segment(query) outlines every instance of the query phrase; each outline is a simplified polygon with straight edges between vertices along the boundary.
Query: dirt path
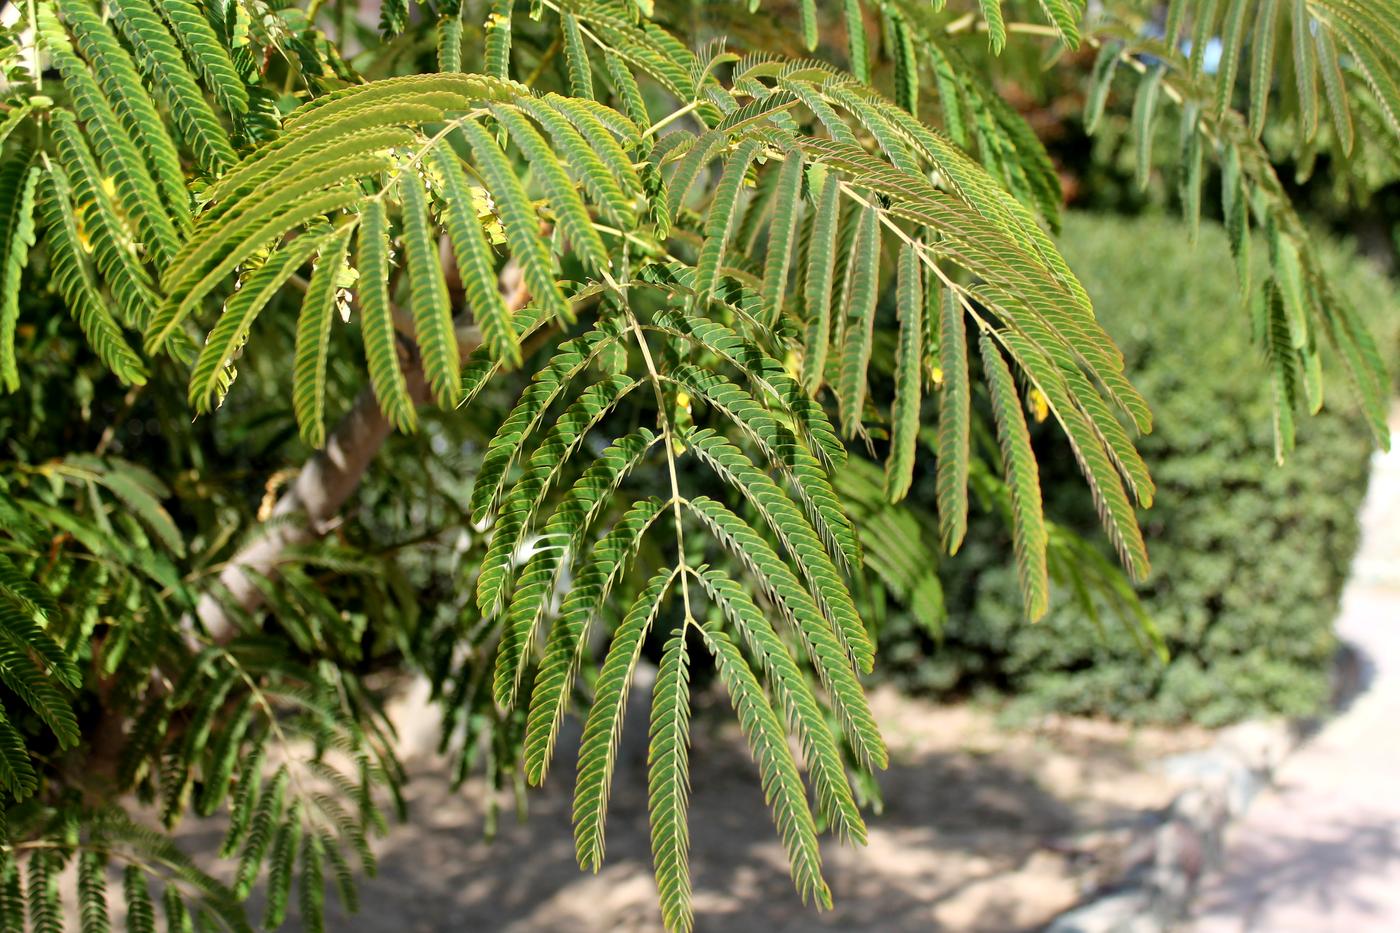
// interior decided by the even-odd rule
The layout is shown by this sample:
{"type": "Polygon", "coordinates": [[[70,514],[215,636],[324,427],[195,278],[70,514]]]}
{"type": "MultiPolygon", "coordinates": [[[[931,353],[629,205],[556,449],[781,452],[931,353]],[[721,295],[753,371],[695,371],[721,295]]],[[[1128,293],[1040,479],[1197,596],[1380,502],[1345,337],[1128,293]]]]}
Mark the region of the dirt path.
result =
{"type": "MultiPolygon", "coordinates": [[[[1224,873],[1209,885],[1201,902],[1197,933],[1233,933],[1237,931],[1362,933],[1400,930],[1400,447],[1385,456],[1377,456],[1363,513],[1361,549],[1345,594],[1337,633],[1360,655],[1362,691],[1349,706],[1281,767],[1276,788],[1261,796],[1229,834],[1224,873]]],[[[1391,416],[1391,432],[1400,432],[1399,406],[1391,416]]]]}
{"type": "MultiPolygon", "coordinates": [[[[1110,853],[1116,834],[1171,798],[1175,787],[1147,762],[1204,743],[1200,735],[1142,730],[1079,720],[1056,721],[1033,731],[999,731],[988,713],[964,707],[939,707],[879,690],[872,700],[892,751],[892,766],[881,778],[885,811],[871,820],[870,845],[858,851],[829,842],[823,850],[837,909],[821,915],[801,906],[787,877],[785,860],[760,794],[756,772],[728,718],[697,719],[691,815],[697,927],[700,931],[902,930],[1004,931],[1037,927],[1074,902],[1110,853]],[[1073,850],[1086,842],[1096,854],[1073,850]]],[[[446,933],[450,931],[571,932],[660,930],[648,845],[643,749],[625,744],[609,817],[607,865],[598,876],[580,874],[574,861],[570,823],[571,761],[560,758],[544,791],[531,795],[529,821],[521,825],[506,815],[495,843],[483,842],[479,787],[451,793],[442,767],[425,757],[412,764],[411,822],[394,828],[380,846],[381,873],[364,884],[359,916],[331,919],[330,928],[369,933],[446,933]]]]}

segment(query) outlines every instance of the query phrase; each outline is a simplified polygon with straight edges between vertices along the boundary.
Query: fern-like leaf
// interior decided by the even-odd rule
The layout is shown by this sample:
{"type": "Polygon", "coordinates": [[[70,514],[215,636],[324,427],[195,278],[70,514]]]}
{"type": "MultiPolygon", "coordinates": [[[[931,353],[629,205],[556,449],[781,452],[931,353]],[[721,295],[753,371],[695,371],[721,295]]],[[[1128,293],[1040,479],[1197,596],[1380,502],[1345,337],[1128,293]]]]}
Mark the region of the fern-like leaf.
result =
{"type": "Polygon", "coordinates": [[[21,278],[36,237],[34,215],[35,196],[41,169],[24,159],[10,159],[0,169],[0,227],[0,380],[7,391],[13,392],[20,386],[14,339],[18,315],[21,278]]]}
{"type": "Polygon", "coordinates": [[[831,325],[831,295],[835,267],[836,241],[840,211],[839,182],[835,177],[828,177],[822,186],[810,240],[804,292],[807,329],[802,375],[803,383],[809,393],[813,395],[824,380],[831,325]]]}
{"type": "Polygon", "coordinates": [[[166,930],[170,933],[194,933],[194,918],[190,913],[181,895],[180,889],[174,884],[167,884],[162,895],[162,905],[166,922],[166,930]]]}
{"type": "Polygon", "coordinates": [[[585,564],[564,599],[537,675],[526,726],[525,757],[527,775],[532,783],[542,784],[589,629],[616,581],[628,570],[644,535],[668,504],[652,497],[636,503],[592,549],[592,559],[585,564]]]}
{"type": "Polygon", "coordinates": [[[630,193],[624,191],[622,178],[605,160],[605,156],[613,156],[611,152],[597,150],[562,112],[545,100],[522,101],[522,107],[548,134],[553,142],[553,150],[565,160],[590,196],[613,221],[628,229],[636,225],[636,215],[630,193]]]}
{"type": "Polygon", "coordinates": [[[1247,17],[1253,5],[1252,0],[1229,0],[1230,4],[1226,11],[1221,42],[1221,56],[1217,71],[1216,104],[1217,113],[1223,111],[1229,106],[1236,81],[1239,62],[1246,32],[1245,26],[1247,17]]]}
{"type": "Polygon", "coordinates": [[[499,78],[509,78],[510,57],[512,42],[512,0],[492,0],[485,28],[485,64],[488,73],[499,78]]]}
{"type": "Polygon", "coordinates": [[[652,851],[663,922],[669,931],[689,931],[693,924],[689,862],[688,802],[689,794],[689,763],[688,756],[690,705],[689,662],[685,637],[690,620],[685,620],[666,643],[653,692],[648,759],[649,769],[649,803],[652,851]]]}
{"type": "Polygon", "coordinates": [[[155,933],[155,908],[150,896],[146,876],[137,865],[126,865],[123,874],[126,921],[128,933],[155,933]]]}
{"type": "Polygon", "coordinates": [[[793,626],[822,682],[843,725],[847,738],[865,763],[873,767],[884,767],[887,754],[864,694],[830,622],[825,619],[811,595],[766,541],[750,526],[725,506],[704,495],[687,500],[686,505],[755,577],[793,626]]]}
{"type": "Polygon", "coordinates": [[[38,776],[31,762],[24,738],[4,714],[0,710],[0,784],[16,799],[22,799],[34,793],[38,784],[38,776]]]}
{"type": "Polygon", "coordinates": [[[403,205],[403,236],[411,291],[410,300],[416,340],[426,378],[440,405],[448,409],[458,402],[461,389],[461,363],[451,305],[444,274],[439,258],[437,230],[429,217],[424,189],[416,175],[402,179],[399,188],[403,205]]]}
{"type": "Polygon", "coordinates": [[[591,66],[589,62],[577,16],[570,12],[564,12],[561,17],[562,35],[566,65],[571,95],[577,98],[593,99],[594,95],[591,66]]]}
{"type": "Polygon", "coordinates": [[[527,119],[514,109],[499,106],[494,111],[501,124],[523,154],[542,186],[570,247],[590,270],[608,269],[611,264],[605,247],[577,190],[545,140],[527,119]]]}
{"type": "MultiPolygon", "coordinates": [[[[560,345],[547,365],[537,373],[491,441],[482,460],[470,501],[472,513],[480,522],[494,505],[504,484],[507,472],[520,455],[522,443],[539,428],[548,409],[561,395],[580,372],[616,341],[619,334],[619,322],[604,320],[588,333],[560,345]]],[[[485,612],[494,607],[500,595],[498,578],[484,577],[478,581],[478,605],[485,612]]]]}
{"type": "Polygon", "coordinates": [[[848,267],[848,283],[844,302],[846,319],[844,330],[845,335],[837,393],[843,430],[849,439],[862,431],[861,421],[865,403],[879,281],[880,241],[879,226],[874,209],[862,209],[848,267]]]}
{"type": "Polygon", "coordinates": [[[176,39],[204,79],[206,85],[219,103],[230,116],[237,118],[242,117],[248,109],[248,93],[228,52],[220,41],[202,12],[189,0],[155,0],[155,5],[170,27],[176,39]]]}
{"type": "Polygon", "coordinates": [[[26,897],[29,909],[30,929],[33,933],[62,933],[64,928],[63,913],[60,901],[59,876],[62,866],[60,855],[50,850],[39,850],[29,858],[26,897]]]}
{"type": "Polygon", "coordinates": [[[91,252],[96,270],[108,285],[120,309],[123,323],[138,328],[142,326],[156,301],[152,282],[134,255],[132,234],[108,192],[98,164],[71,115],[64,111],[54,113],[55,140],[60,161],[71,184],[75,211],[91,252]]]}
{"type": "Polygon", "coordinates": [[[705,240],[697,263],[695,285],[697,296],[702,303],[710,300],[718,281],[728,239],[734,226],[739,193],[749,167],[758,150],[758,144],[752,140],[744,143],[727,159],[708,212],[705,227],[705,240]]]}
{"type": "Polygon", "coordinates": [[[246,341],[250,330],[258,315],[289,280],[327,241],[327,236],[303,235],[290,243],[258,269],[226,303],[223,313],[209,334],[192,370],[189,389],[189,402],[199,411],[208,411],[225,376],[225,369],[246,341]]]}
{"type": "Polygon", "coordinates": [[[103,169],[114,181],[114,186],[124,208],[134,219],[147,250],[160,261],[167,262],[178,253],[179,242],[171,216],[162,202],[162,193],[135,138],[129,134],[85,62],[75,55],[69,40],[52,7],[45,5],[38,8],[40,32],[45,47],[58,69],[86,131],[92,138],[103,169]]]}
{"type": "Polygon", "coordinates": [[[5,853],[0,859],[0,929],[7,933],[25,933],[25,906],[19,862],[12,853],[5,853]]]}
{"type": "Polygon", "coordinates": [[[1314,37],[1317,45],[1318,62],[1328,103],[1339,145],[1344,155],[1350,156],[1354,145],[1355,134],[1345,82],[1334,41],[1327,31],[1319,30],[1314,37]]]}
{"type": "Polygon", "coordinates": [[[1319,105],[1317,91],[1317,58],[1312,31],[1312,21],[1307,9],[1307,0],[1292,0],[1292,46],[1294,71],[1298,94],[1299,118],[1301,122],[1300,134],[1305,143],[1314,140],[1318,126],[1319,105]]]}
{"type": "Polygon", "coordinates": [[[760,662],[773,694],[801,742],[803,757],[812,780],[821,812],[843,838],[864,843],[866,830],[848,784],[840,752],[816,697],[792,656],[766,616],[740,584],[728,576],[715,570],[705,570],[696,577],[760,662]]]}
{"type": "Polygon", "coordinates": [[[125,383],[139,385],[146,381],[146,370],[143,362],[129,346],[100,293],[96,276],[87,263],[78,221],[71,198],[71,188],[65,175],[58,166],[51,166],[41,180],[40,203],[47,233],[53,287],[63,298],[93,349],[106,366],[125,383]]]}
{"type": "Polygon", "coordinates": [[[281,192],[269,192],[257,209],[241,213],[236,219],[208,227],[218,232],[206,240],[193,239],[183,248],[181,256],[167,271],[162,282],[168,296],[166,302],[151,319],[147,327],[145,348],[148,353],[158,352],[205,297],[221,284],[229,274],[260,251],[289,233],[328,214],[353,205],[361,199],[359,191],[346,185],[327,187],[346,178],[374,173],[385,167],[382,158],[365,158],[345,161],[309,178],[300,186],[281,192]],[[200,276],[199,271],[212,258],[218,258],[217,264],[200,276]]]}
{"type": "Polygon", "coordinates": [[[979,0],[980,7],[987,26],[989,44],[993,54],[1000,54],[1006,44],[1006,29],[1003,13],[1001,8],[1002,0],[979,0]]]}
{"type": "Polygon", "coordinates": [[[1278,0],[1259,0],[1255,18],[1255,29],[1252,48],[1252,65],[1250,91],[1249,126],[1253,135],[1258,136],[1262,133],[1270,94],[1270,76],[1273,70],[1278,24],[1278,0]]]}
{"type": "Polygon", "coordinates": [[[834,564],[807,519],[770,478],[758,470],[744,454],[711,431],[704,430],[691,434],[688,439],[697,456],[742,493],[759,512],[812,587],[813,595],[823,614],[833,622],[837,634],[858,669],[869,673],[873,666],[873,646],[834,564]]]}
{"type": "Polygon", "coordinates": [[[313,448],[320,449],[325,443],[325,401],[330,332],[335,311],[339,281],[344,269],[350,232],[348,228],[330,238],[320,249],[297,322],[293,382],[293,406],[302,439],[313,448]]]}
{"type": "Polygon", "coordinates": [[[985,333],[978,339],[992,400],[992,407],[1002,451],[1003,466],[1012,495],[1014,540],[1022,591],[1025,597],[1027,616],[1033,620],[1040,618],[1048,609],[1048,574],[1046,559],[1047,538],[1042,514],[1038,471],[1018,393],[1012,376],[992,338],[985,333]]]}
{"type": "Polygon", "coordinates": [[[249,824],[247,837],[241,852],[234,885],[234,893],[240,900],[247,897],[263,866],[265,858],[277,835],[277,829],[280,825],[289,777],[287,769],[283,765],[258,799],[249,824]]]}
{"type": "Polygon", "coordinates": [[[554,272],[554,262],[539,234],[539,220],[522,184],[494,139],[477,123],[468,120],[461,128],[477,159],[477,163],[488,183],[496,202],[511,251],[520,268],[533,301],[562,322],[571,322],[574,314],[560,291],[554,272]]]}
{"type": "Polygon", "coordinates": [[[79,49],[88,60],[103,92],[120,119],[126,134],[139,141],[152,166],[167,208],[179,225],[187,225],[190,214],[189,199],[177,148],[158,112],[154,100],[147,94],[133,62],[116,37],[85,0],[55,0],[55,5],[73,33],[79,49]]]}
{"type": "Polygon", "coordinates": [[[292,883],[294,866],[300,847],[303,831],[300,802],[294,800],[279,828],[273,843],[268,863],[267,900],[264,917],[264,926],[268,929],[277,929],[285,919],[292,883]]]}
{"type": "Polygon", "coordinates": [[[913,246],[905,244],[900,251],[896,287],[896,301],[899,325],[899,339],[895,369],[895,394],[891,416],[891,446],[886,466],[885,495],[893,503],[904,498],[911,486],[920,425],[924,323],[924,298],[918,257],[913,246]]]}
{"type": "Polygon", "coordinates": [[[189,145],[202,169],[215,176],[237,161],[226,131],[206,101],[199,86],[185,64],[175,40],[148,0],[111,0],[109,7],[115,20],[136,54],[136,60],[146,72],[156,93],[170,112],[183,138],[189,145]]]}
{"type": "Polygon", "coordinates": [[[1133,136],[1136,156],[1135,169],[1136,184],[1144,191],[1148,185],[1152,160],[1153,129],[1157,112],[1157,99],[1166,66],[1159,66],[1152,70],[1140,85],[1135,100],[1132,120],[1133,136]]]}
{"type": "Polygon", "coordinates": [[[822,875],[815,827],[798,770],[780,721],[744,658],[727,634],[717,625],[711,622],[701,629],[727,690],[760,771],[765,800],[773,809],[775,821],[787,852],[792,877],[804,902],[810,897],[819,907],[831,907],[831,895],[822,875]]]}
{"type": "Polygon", "coordinates": [[[659,612],[666,592],[676,577],[676,570],[659,571],[638,595],[614,636],[596,683],[594,701],[585,725],[579,753],[573,812],[577,858],[581,867],[596,871],[601,867],[604,853],[604,828],[609,794],[628,690],[647,632],[659,612]]]}
{"type": "Polygon", "coordinates": [[[856,0],[844,0],[843,5],[844,19],[847,37],[848,58],[852,74],[861,82],[868,83],[870,79],[870,67],[868,45],[861,4],[856,0]]]}
{"type": "Polygon", "coordinates": [[[473,202],[464,171],[449,146],[437,146],[433,152],[434,162],[443,181],[444,221],[458,265],[468,304],[482,335],[483,342],[497,360],[516,366],[522,361],[511,313],[497,287],[493,255],[472,207],[473,202]]]}
{"type": "Polygon", "coordinates": [[[939,346],[943,385],[940,397],[937,472],[937,500],[943,545],[949,554],[956,553],[967,531],[967,489],[970,455],[970,384],[963,310],[957,290],[951,287],[942,291],[942,300],[939,304],[940,333],[939,346]]]}
{"type": "Polygon", "coordinates": [[[357,241],[358,247],[357,267],[360,274],[359,292],[363,343],[371,380],[376,396],[386,416],[401,432],[415,429],[417,419],[400,361],[397,335],[388,293],[389,263],[388,219],[382,202],[372,199],[363,209],[357,241]]]}
{"type": "Polygon", "coordinates": [[[798,150],[790,150],[786,155],[774,196],[774,214],[769,227],[769,235],[763,276],[762,295],[770,323],[782,316],[801,208],[801,196],[803,163],[798,150]]]}
{"type": "Polygon", "coordinates": [[[79,856],[78,871],[78,885],[80,920],[83,933],[109,933],[111,926],[107,911],[106,877],[107,869],[106,859],[98,852],[86,851],[79,856]]]}
{"type": "MultiPolygon", "coordinates": [[[[547,495],[554,480],[589,432],[638,382],[629,376],[619,375],[605,379],[583,391],[575,402],[562,414],[531,456],[524,473],[502,505],[488,552],[482,563],[481,575],[502,578],[509,574],[509,566],[540,503],[547,495]]],[[[527,654],[533,641],[536,619],[535,613],[510,614],[498,649],[494,684],[496,701],[506,708],[513,706],[527,654]]],[[[521,586],[546,583],[527,578],[521,586]]]]}
{"type": "Polygon", "coordinates": [[[803,45],[809,52],[816,49],[819,38],[816,4],[815,0],[799,0],[799,17],[800,29],[803,39],[803,45]]]}

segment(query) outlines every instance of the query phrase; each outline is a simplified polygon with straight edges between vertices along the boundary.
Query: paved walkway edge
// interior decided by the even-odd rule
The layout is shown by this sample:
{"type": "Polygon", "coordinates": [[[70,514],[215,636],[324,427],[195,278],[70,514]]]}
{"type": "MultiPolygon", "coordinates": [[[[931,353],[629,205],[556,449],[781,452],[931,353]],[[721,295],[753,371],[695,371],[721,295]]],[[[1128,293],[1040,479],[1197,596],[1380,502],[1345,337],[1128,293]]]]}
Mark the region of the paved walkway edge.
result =
{"type": "Polygon", "coordinates": [[[1257,793],[1269,785],[1278,766],[1302,741],[1308,725],[1280,719],[1245,722],[1222,731],[1211,749],[1167,761],[1167,771],[1181,775],[1188,786],[1138,834],[1128,848],[1120,876],[1113,882],[1092,892],[1081,904],[1061,915],[1047,929],[1047,933],[1157,933],[1178,928],[1187,919],[1204,875],[1220,866],[1226,828],[1243,814],[1257,793]]]}

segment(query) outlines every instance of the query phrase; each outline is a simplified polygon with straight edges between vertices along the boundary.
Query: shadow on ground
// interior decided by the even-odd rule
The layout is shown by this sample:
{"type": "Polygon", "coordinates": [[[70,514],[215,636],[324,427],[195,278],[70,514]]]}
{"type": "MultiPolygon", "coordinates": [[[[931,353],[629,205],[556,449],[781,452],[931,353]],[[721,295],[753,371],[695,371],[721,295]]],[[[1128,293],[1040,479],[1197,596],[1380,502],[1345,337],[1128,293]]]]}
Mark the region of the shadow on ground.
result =
{"type": "Polygon", "coordinates": [[[1231,918],[1242,929],[1254,929],[1261,907],[1283,896],[1291,903],[1304,905],[1317,916],[1345,916],[1363,925],[1351,929],[1394,929],[1393,902],[1378,891],[1354,883],[1357,878],[1400,864],[1400,821],[1377,814],[1338,819],[1325,826],[1303,824],[1253,832],[1231,849],[1230,854],[1247,872],[1241,872],[1232,885],[1213,888],[1202,906],[1202,912],[1216,918],[1231,918]]]}
{"type": "MultiPolygon", "coordinates": [[[[1173,785],[1144,762],[1181,746],[1180,736],[1158,737],[1082,720],[1018,732],[998,731],[990,714],[967,707],[942,707],[877,690],[871,701],[891,751],[891,767],[879,776],[884,812],[869,816],[869,845],[858,850],[823,836],[824,869],[836,908],[822,914],[801,903],[788,877],[785,857],[744,742],[727,711],[697,711],[692,736],[691,858],[697,931],[1010,931],[1036,929],[1074,903],[1112,854],[1103,842],[1171,800],[1173,785]]],[[[606,865],[598,875],[580,873],[575,862],[570,818],[576,726],[564,737],[545,788],[530,792],[528,821],[517,823],[505,798],[498,837],[485,842],[483,788],[475,782],[453,792],[443,762],[423,756],[410,763],[409,818],[376,844],[380,873],[360,885],[361,911],[348,917],[328,903],[327,929],[360,933],[456,933],[466,931],[602,933],[661,930],[651,866],[645,778],[645,710],[631,710],[624,732],[608,819],[606,865]]],[[[219,845],[216,827],[191,824],[182,834],[184,846],[222,876],[228,873],[210,857],[219,845]]],[[[262,916],[255,894],[249,917],[262,916]]]]}
{"type": "MultiPolygon", "coordinates": [[[[908,744],[889,731],[894,762],[879,778],[885,809],[870,820],[870,845],[859,850],[825,839],[823,854],[836,909],[820,914],[801,904],[787,875],[786,860],[763,799],[756,769],[731,722],[699,716],[692,755],[691,856],[698,931],[903,930],[1014,930],[1035,928],[1077,898],[1076,866],[1049,845],[1083,830],[1085,807],[1045,788],[1033,760],[1001,749],[967,748],[950,735],[947,749],[929,749],[928,734],[939,722],[909,723],[922,738],[908,744]]],[[[607,862],[598,876],[581,874],[575,862],[570,821],[574,743],[566,737],[545,788],[531,795],[527,823],[504,817],[496,840],[484,842],[480,788],[452,792],[441,768],[428,759],[417,763],[409,790],[410,822],[393,830],[380,847],[381,873],[363,885],[361,913],[352,918],[332,917],[329,928],[379,933],[437,933],[441,931],[633,931],[660,929],[650,858],[643,729],[625,736],[609,812],[607,862]]],[[[1107,771],[1130,767],[1121,748],[1110,742],[1089,755],[1107,771]]],[[[1094,821],[1132,820],[1139,811],[1097,807],[1094,821]]]]}
{"type": "MultiPolygon", "coordinates": [[[[1074,822],[1068,809],[1026,775],[990,763],[931,756],[892,767],[880,780],[889,805],[873,822],[869,849],[857,853],[829,841],[824,852],[836,910],[821,915],[802,907],[787,875],[785,858],[762,798],[756,769],[740,750],[716,735],[698,741],[693,760],[706,763],[695,775],[691,809],[692,865],[699,930],[752,931],[827,929],[931,930],[941,905],[987,879],[1015,871],[1040,850],[1039,842],[1069,831],[1074,822]]],[[[382,849],[380,875],[363,886],[361,912],[346,929],[382,931],[512,930],[648,930],[660,927],[652,886],[648,820],[640,763],[633,760],[619,775],[609,813],[607,863],[600,876],[581,875],[575,862],[569,818],[572,768],[559,761],[545,791],[532,797],[528,823],[504,822],[494,843],[481,842],[481,812],[449,789],[439,768],[415,775],[411,790],[411,825],[390,834],[382,849]]],[[[989,929],[1014,929],[1018,924],[1015,904],[990,905],[976,925],[989,929]]]]}

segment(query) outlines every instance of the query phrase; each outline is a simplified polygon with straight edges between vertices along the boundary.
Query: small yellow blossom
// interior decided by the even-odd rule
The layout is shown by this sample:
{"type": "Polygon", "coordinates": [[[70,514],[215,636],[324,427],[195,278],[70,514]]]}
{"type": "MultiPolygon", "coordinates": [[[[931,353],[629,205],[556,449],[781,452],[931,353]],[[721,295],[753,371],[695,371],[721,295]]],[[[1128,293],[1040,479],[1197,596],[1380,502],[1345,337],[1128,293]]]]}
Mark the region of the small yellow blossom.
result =
{"type": "Polygon", "coordinates": [[[1037,423],[1044,422],[1048,416],[1049,412],[1048,398],[1037,388],[1031,388],[1029,399],[1033,417],[1037,423]]]}

